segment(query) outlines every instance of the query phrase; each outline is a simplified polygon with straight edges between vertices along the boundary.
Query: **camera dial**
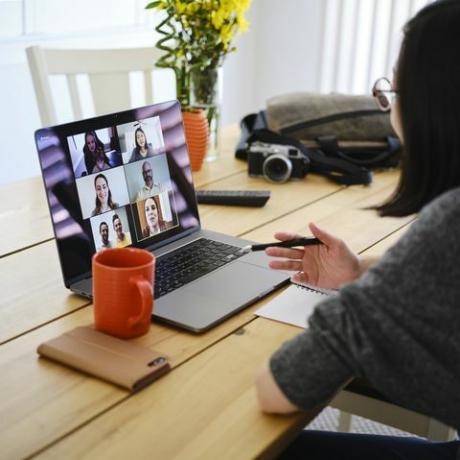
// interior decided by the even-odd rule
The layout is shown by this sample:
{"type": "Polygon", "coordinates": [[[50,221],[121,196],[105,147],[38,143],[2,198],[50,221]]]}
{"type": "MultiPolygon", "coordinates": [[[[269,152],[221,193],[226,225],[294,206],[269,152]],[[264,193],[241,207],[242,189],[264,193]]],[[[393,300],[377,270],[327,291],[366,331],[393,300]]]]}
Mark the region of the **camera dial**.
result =
{"type": "Polygon", "coordinates": [[[292,171],[292,161],[283,154],[273,154],[265,159],[262,170],[263,170],[263,175],[269,180],[273,182],[282,183],[287,181],[290,179],[292,171]]]}

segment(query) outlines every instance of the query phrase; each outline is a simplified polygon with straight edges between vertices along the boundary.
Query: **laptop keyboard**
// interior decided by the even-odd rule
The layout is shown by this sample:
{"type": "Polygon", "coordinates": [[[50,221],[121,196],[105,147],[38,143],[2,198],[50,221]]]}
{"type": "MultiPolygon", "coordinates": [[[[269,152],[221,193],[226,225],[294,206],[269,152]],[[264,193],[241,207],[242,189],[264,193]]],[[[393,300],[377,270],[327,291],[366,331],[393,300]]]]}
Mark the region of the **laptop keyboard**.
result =
{"type": "Polygon", "coordinates": [[[170,252],[159,258],[156,263],[155,284],[155,290],[154,297],[158,298],[234,260],[243,255],[239,252],[241,248],[208,239],[202,238],[187,245],[170,252]]]}

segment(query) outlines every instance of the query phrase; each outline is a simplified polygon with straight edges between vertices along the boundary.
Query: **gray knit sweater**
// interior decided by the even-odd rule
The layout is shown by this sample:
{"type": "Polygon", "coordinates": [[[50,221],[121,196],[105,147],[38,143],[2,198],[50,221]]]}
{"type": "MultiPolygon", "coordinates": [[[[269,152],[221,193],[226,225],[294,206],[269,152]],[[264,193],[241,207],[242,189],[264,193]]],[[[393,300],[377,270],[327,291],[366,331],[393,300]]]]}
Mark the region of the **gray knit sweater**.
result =
{"type": "Polygon", "coordinates": [[[337,298],[330,298],[319,304],[308,322],[308,329],[283,345],[271,358],[270,367],[276,381],[289,400],[300,408],[306,409],[326,401],[352,376],[366,378],[373,387],[396,403],[438,419],[455,428],[460,428],[460,188],[444,193],[424,208],[416,221],[398,243],[387,252],[382,259],[358,280],[343,287],[337,298]]]}

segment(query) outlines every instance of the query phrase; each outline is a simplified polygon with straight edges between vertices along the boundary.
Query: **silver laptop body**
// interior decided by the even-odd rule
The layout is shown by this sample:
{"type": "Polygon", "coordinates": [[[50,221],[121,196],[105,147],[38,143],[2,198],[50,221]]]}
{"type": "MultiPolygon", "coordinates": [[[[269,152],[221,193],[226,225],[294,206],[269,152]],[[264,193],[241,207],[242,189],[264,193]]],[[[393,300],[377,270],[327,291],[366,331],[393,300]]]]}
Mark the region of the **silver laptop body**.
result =
{"type": "MultiPolygon", "coordinates": [[[[71,291],[88,297],[92,296],[91,267],[91,255],[108,246],[123,245],[120,235],[125,235],[124,243],[153,251],[157,258],[157,273],[163,257],[182,252],[201,239],[215,241],[238,248],[246,246],[249,241],[210,231],[201,228],[182,121],[180,106],[176,100],[39,130],[35,133],[35,137],[65,284],[71,291]],[[111,195],[111,205],[107,207],[107,197],[98,194],[104,182],[111,195]],[[152,205],[157,209],[157,226],[153,226],[152,205]],[[116,232],[117,224],[125,228],[122,233],[116,232]]],[[[179,327],[198,332],[205,331],[289,281],[288,274],[268,269],[268,258],[262,253],[251,253],[236,258],[177,288],[155,298],[153,318],[179,327]]]]}

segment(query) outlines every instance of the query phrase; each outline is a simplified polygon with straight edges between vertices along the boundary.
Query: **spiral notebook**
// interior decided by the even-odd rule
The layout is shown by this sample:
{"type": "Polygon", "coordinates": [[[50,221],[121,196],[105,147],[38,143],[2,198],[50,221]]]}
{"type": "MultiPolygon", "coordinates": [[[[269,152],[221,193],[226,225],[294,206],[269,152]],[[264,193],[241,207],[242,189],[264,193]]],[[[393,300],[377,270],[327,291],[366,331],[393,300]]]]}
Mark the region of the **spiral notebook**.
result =
{"type": "Polygon", "coordinates": [[[337,295],[338,291],[329,289],[319,289],[308,285],[290,281],[291,285],[271,301],[255,312],[256,315],[303,328],[306,328],[308,318],[313,312],[316,305],[330,296],[337,295]]]}

